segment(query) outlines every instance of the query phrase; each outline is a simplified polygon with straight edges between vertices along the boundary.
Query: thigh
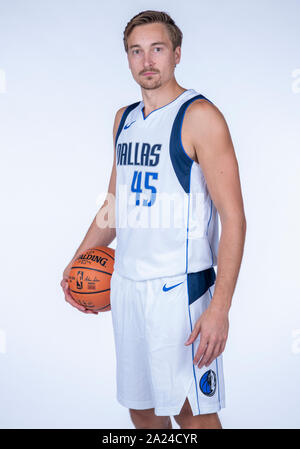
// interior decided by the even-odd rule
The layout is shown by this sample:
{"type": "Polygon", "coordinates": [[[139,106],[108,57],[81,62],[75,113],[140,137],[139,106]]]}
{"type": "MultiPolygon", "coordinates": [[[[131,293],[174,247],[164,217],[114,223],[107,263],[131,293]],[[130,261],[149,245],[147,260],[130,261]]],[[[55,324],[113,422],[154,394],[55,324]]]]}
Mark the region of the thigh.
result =
{"type": "Polygon", "coordinates": [[[200,341],[200,334],[194,343],[187,346],[184,344],[190,335],[198,319],[209,305],[213,291],[213,285],[202,294],[203,290],[197,288],[193,289],[193,283],[189,283],[190,279],[197,279],[197,274],[191,276],[186,274],[176,276],[148,281],[148,294],[145,306],[145,330],[147,346],[147,351],[149,355],[151,377],[153,388],[153,396],[155,404],[155,411],[157,415],[178,415],[187,397],[192,411],[193,415],[207,414],[219,411],[224,405],[224,388],[222,362],[222,354],[209,366],[205,366],[200,369],[192,363],[200,341]],[[194,292],[194,299],[190,294],[194,292]]]}
{"type": "Polygon", "coordinates": [[[155,411],[158,416],[171,415],[179,412],[193,376],[191,353],[190,348],[183,345],[190,333],[190,322],[187,291],[186,274],[161,278],[148,281],[148,295],[145,307],[145,332],[148,352],[155,405],[155,411]]]}
{"type": "Polygon", "coordinates": [[[149,362],[146,350],[144,314],[142,298],[144,294],[145,285],[144,282],[135,282],[129,279],[121,277],[118,273],[114,271],[111,281],[111,312],[115,344],[116,364],[117,398],[120,403],[128,408],[141,410],[153,407],[152,390],[149,368],[149,362]]]}

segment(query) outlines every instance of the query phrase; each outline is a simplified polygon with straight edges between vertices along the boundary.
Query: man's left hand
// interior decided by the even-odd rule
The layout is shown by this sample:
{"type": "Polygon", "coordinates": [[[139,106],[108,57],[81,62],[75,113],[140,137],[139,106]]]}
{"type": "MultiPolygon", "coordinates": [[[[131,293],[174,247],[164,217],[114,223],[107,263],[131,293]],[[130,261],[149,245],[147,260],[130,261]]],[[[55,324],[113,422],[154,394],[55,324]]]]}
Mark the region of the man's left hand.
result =
{"type": "Polygon", "coordinates": [[[200,343],[198,349],[194,358],[193,363],[198,366],[199,369],[204,366],[209,366],[215,358],[216,358],[224,351],[228,335],[229,323],[227,311],[213,304],[213,297],[210,304],[197,321],[192,332],[185,345],[191,344],[197,337],[200,332],[200,343]]]}

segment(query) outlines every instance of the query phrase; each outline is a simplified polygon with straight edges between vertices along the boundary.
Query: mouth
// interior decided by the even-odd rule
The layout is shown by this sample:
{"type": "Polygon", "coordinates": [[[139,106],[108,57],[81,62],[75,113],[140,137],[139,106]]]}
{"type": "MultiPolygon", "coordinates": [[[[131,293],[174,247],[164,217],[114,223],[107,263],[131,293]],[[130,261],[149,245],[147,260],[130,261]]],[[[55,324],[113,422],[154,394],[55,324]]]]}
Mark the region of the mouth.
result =
{"type": "Polygon", "coordinates": [[[144,75],[143,76],[153,75],[157,73],[155,72],[147,72],[142,74],[144,75]]]}

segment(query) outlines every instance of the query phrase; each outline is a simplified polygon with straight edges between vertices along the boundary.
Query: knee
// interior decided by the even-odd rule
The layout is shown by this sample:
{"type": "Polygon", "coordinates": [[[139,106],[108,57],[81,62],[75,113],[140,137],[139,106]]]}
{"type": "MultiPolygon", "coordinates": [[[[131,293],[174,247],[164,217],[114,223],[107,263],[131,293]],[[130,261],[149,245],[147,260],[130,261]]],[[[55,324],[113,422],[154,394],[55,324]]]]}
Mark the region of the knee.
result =
{"type": "Polygon", "coordinates": [[[173,417],[181,429],[221,429],[222,427],[217,413],[211,413],[213,414],[194,415],[196,416],[191,415],[187,415],[183,414],[175,416],[173,417]]]}
{"type": "Polygon", "coordinates": [[[132,409],[129,409],[129,413],[132,421],[135,427],[135,428],[140,429],[147,428],[148,422],[149,421],[145,415],[144,411],[132,409]]]}

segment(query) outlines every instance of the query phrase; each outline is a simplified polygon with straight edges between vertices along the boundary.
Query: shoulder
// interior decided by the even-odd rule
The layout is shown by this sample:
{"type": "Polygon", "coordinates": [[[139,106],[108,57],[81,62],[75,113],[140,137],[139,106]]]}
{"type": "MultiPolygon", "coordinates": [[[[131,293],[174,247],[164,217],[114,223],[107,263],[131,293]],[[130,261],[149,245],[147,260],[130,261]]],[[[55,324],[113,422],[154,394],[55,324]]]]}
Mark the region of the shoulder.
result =
{"type": "Polygon", "coordinates": [[[138,101],[136,102],[119,108],[115,114],[114,127],[118,128],[119,125],[123,115],[126,109],[129,108],[129,112],[133,109],[139,105],[140,101],[138,101]]]}
{"type": "Polygon", "coordinates": [[[231,138],[229,129],[225,119],[222,113],[215,105],[208,101],[203,99],[198,99],[194,101],[187,107],[183,122],[182,131],[182,135],[185,140],[185,143],[190,150],[191,157],[199,163],[204,154],[207,154],[207,150],[209,149],[209,154],[218,153],[218,149],[228,147],[231,143],[231,138]]]}
{"type": "Polygon", "coordinates": [[[116,122],[120,123],[121,119],[123,115],[123,114],[127,108],[129,106],[127,105],[125,106],[124,106],[118,109],[115,114],[115,122],[116,122]]]}
{"type": "Polygon", "coordinates": [[[119,125],[121,121],[123,114],[127,108],[129,106],[127,105],[120,108],[116,111],[115,116],[113,128],[113,135],[116,136],[117,131],[119,127],[119,125]]]}
{"type": "Polygon", "coordinates": [[[226,127],[226,122],[224,117],[221,111],[215,105],[208,101],[204,99],[197,99],[190,104],[187,108],[185,114],[185,123],[189,128],[195,132],[200,132],[205,130],[214,129],[216,132],[218,128],[226,127]]]}

